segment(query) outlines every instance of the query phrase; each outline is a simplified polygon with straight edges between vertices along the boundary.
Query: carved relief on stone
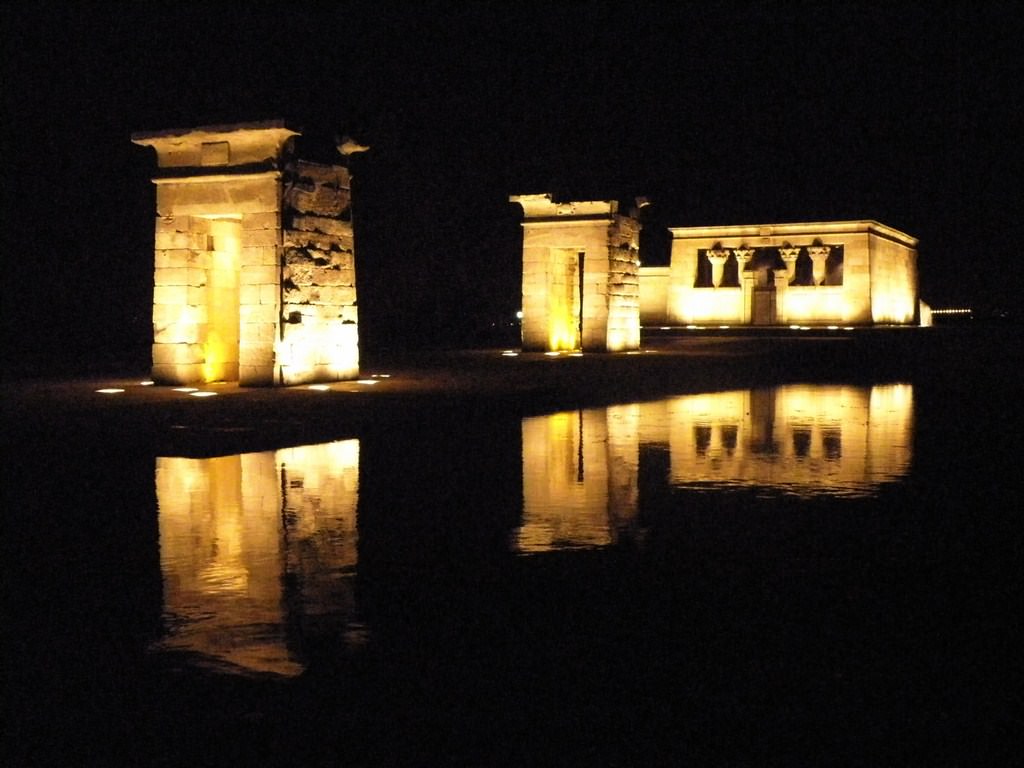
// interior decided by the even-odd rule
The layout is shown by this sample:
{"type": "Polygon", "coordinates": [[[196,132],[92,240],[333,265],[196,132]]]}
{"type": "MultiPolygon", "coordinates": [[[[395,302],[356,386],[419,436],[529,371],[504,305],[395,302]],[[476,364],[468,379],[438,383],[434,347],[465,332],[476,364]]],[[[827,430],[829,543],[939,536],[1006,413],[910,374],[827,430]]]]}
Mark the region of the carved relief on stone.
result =
{"type": "Polygon", "coordinates": [[[754,249],[741,246],[741,247],[733,249],[733,253],[736,258],[738,266],[738,271],[742,273],[754,254],[754,249]]]}

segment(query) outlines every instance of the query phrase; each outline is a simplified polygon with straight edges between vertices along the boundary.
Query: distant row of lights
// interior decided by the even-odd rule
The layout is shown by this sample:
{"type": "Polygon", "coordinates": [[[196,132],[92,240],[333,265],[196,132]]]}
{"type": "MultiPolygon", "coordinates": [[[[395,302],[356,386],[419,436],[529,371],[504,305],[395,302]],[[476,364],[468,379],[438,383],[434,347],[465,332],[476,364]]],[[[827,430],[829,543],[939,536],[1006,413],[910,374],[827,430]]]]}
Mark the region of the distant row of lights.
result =
{"type": "Polygon", "coordinates": [[[932,309],[931,311],[932,315],[968,315],[972,314],[972,308],[944,308],[942,309],[932,309]]]}
{"type": "MultiPolygon", "coordinates": [[[[190,396],[203,398],[218,395],[217,391],[201,390],[195,387],[183,386],[181,387],[174,387],[172,391],[183,393],[190,396]]],[[[390,374],[373,374],[371,378],[355,380],[353,383],[361,385],[375,385],[382,379],[390,378],[390,374]]],[[[113,395],[124,393],[126,389],[119,387],[106,387],[95,390],[96,393],[113,395]]],[[[332,387],[328,384],[312,384],[306,388],[317,391],[331,391],[332,387]]],[[[150,380],[138,382],[138,386],[154,386],[154,382],[150,380]]]]}
{"type": "MultiPolygon", "coordinates": [[[[577,350],[571,351],[549,351],[542,353],[546,356],[551,357],[584,357],[584,352],[577,350]]],[[[521,354],[519,350],[512,349],[501,351],[501,356],[506,357],[517,357],[521,354]]],[[[627,350],[624,354],[631,355],[637,355],[651,352],[651,350],[627,350]]]]}

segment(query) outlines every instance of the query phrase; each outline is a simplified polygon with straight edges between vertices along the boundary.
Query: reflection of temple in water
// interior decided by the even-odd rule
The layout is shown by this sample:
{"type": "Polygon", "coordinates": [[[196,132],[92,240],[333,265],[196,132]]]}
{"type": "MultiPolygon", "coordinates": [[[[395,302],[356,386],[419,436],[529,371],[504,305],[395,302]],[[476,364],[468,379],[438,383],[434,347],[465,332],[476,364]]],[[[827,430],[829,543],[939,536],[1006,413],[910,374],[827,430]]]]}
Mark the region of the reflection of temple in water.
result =
{"type": "Polygon", "coordinates": [[[159,457],[156,464],[156,483],[159,512],[160,556],[164,585],[164,611],[169,631],[162,647],[196,652],[217,661],[253,671],[295,674],[302,670],[302,652],[297,639],[325,624],[343,623],[355,613],[351,578],[356,564],[356,517],[359,463],[359,441],[347,440],[325,444],[206,459],[159,457]]]}
{"type": "Polygon", "coordinates": [[[912,448],[912,387],[904,383],[869,387],[804,385],[681,396],[652,402],[531,417],[523,420],[523,523],[516,542],[521,551],[606,545],[616,541],[637,515],[642,457],[668,455],[663,483],[673,487],[723,489],[745,487],[803,497],[825,496],[842,497],[867,496],[876,493],[882,483],[896,480],[908,471],[912,448]]]}

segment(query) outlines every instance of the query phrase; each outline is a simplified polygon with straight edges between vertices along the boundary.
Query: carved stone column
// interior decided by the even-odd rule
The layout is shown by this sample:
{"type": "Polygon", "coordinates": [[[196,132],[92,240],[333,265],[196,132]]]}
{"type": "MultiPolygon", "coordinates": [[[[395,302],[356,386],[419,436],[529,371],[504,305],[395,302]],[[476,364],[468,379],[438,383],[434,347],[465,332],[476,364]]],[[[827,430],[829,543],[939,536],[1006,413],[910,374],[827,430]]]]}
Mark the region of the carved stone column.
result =
{"type": "Polygon", "coordinates": [[[830,253],[830,246],[809,246],[808,253],[813,263],[813,281],[815,285],[820,285],[824,284],[826,273],[826,261],[830,253]]]}
{"type": "Polygon", "coordinates": [[[733,249],[733,254],[736,258],[738,266],[738,271],[741,275],[754,254],[754,248],[749,248],[741,247],[733,249]]]}
{"type": "Polygon", "coordinates": [[[753,305],[756,280],[756,271],[741,271],[739,272],[743,299],[743,321],[746,325],[752,323],[754,319],[754,309],[753,305]]]}
{"type": "Polygon", "coordinates": [[[708,258],[712,266],[712,285],[717,288],[721,286],[724,270],[724,265],[730,253],[729,249],[708,249],[707,254],[708,258]]]}
{"type": "MultiPolygon", "coordinates": [[[[773,323],[784,324],[788,322],[788,314],[786,310],[787,304],[786,296],[791,278],[788,270],[774,270],[773,273],[775,288],[775,305],[773,323]]],[[[787,268],[791,263],[787,261],[787,268]]]]}
{"type": "Polygon", "coordinates": [[[787,245],[779,248],[780,255],[785,265],[788,282],[792,283],[795,277],[795,272],[796,262],[800,251],[800,247],[791,247],[787,245]]]}
{"type": "Polygon", "coordinates": [[[736,270],[740,285],[743,285],[743,271],[754,256],[754,248],[745,248],[741,247],[732,249],[732,255],[736,257],[736,270]]]}

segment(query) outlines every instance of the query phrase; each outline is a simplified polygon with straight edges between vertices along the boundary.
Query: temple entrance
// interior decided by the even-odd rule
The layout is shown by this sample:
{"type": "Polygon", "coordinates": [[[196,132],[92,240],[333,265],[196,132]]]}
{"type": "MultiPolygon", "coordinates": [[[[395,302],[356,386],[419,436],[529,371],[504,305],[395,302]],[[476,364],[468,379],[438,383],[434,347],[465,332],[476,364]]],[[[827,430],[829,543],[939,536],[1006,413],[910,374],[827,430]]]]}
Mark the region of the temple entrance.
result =
{"type": "Polygon", "coordinates": [[[207,268],[206,272],[207,300],[206,304],[207,330],[203,345],[204,353],[203,375],[205,381],[237,381],[239,377],[239,346],[240,300],[239,284],[241,253],[241,221],[237,219],[214,219],[210,221],[209,242],[209,251],[206,255],[207,268]]]}
{"type": "Polygon", "coordinates": [[[554,351],[566,351],[579,349],[582,341],[584,252],[573,248],[551,248],[550,253],[547,315],[549,350],[554,351]]]}
{"type": "Polygon", "coordinates": [[[769,269],[759,269],[755,274],[755,282],[751,297],[751,324],[756,325],[773,325],[776,321],[776,291],[774,283],[773,271],[769,269]]]}

